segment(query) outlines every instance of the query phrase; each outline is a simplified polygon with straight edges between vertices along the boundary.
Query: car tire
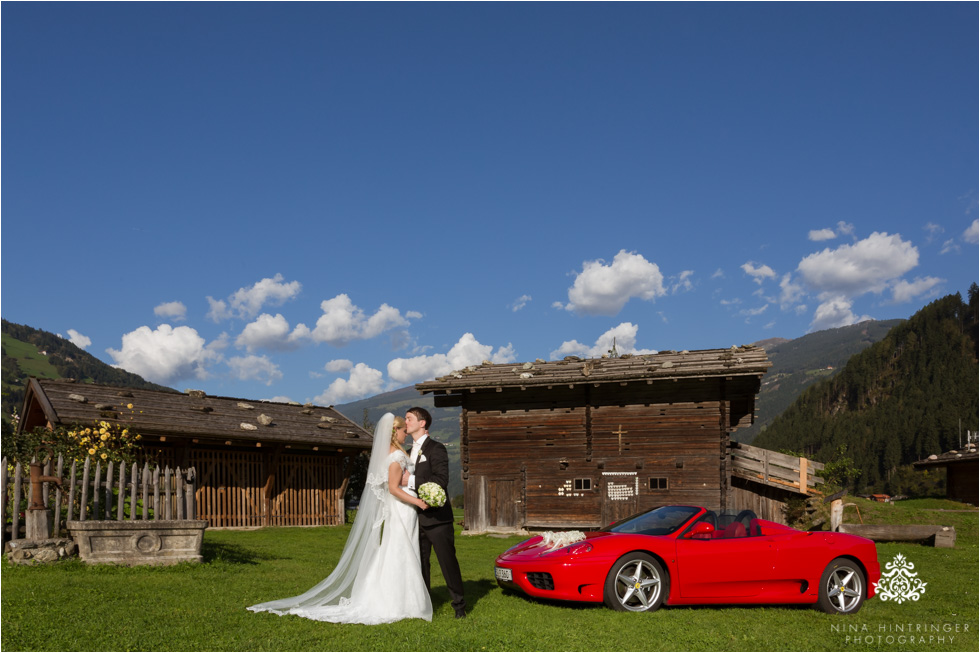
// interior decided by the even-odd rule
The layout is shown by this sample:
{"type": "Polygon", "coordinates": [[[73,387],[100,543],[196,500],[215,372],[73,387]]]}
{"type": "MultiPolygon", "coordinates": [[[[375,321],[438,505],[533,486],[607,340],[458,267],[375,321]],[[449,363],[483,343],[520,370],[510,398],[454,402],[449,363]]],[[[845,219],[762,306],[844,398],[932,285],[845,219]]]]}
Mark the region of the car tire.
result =
{"type": "Polygon", "coordinates": [[[859,565],[852,560],[845,558],[835,558],[826,568],[821,576],[818,594],[817,606],[821,611],[831,614],[854,614],[859,610],[867,594],[866,577],[859,565]]]}
{"type": "Polygon", "coordinates": [[[662,565],[651,555],[639,552],[633,552],[618,559],[609,571],[604,586],[604,603],[613,610],[635,612],[654,611],[661,607],[669,593],[669,578],[662,565]]]}

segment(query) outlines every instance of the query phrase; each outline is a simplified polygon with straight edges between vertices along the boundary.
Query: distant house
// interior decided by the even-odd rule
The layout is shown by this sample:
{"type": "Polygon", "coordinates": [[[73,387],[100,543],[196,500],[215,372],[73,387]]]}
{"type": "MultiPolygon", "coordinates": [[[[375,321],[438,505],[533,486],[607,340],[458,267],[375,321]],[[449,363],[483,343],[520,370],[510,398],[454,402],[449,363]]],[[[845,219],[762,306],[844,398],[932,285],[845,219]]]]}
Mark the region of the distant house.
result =
{"type": "Polygon", "coordinates": [[[962,449],[931,455],[927,458],[913,463],[914,468],[925,469],[945,467],[947,475],[947,498],[973,505],[980,505],[980,489],[980,460],[976,443],[968,443],[962,449]]]}
{"type": "Polygon", "coordinates": [[[418,391],[433,394],[435,406],[460,406],[461,462],[465,504],[465,529],[474,532],[528,528],[596,527],[649,507],[669,503],[699,504],[715,510],[755,509],[756,489],[766,485],[779,496],[759,499],[769,511],[763,516],[780,521],[785,492],[806,494],[814,469],[798,463],[787,482],[771,482],[768,461],[752,462],[754,469],[733,475],[730,433],[752,423],[759,382],[771,364],[762,348],[748,347],[590,359],[568,357],[561,361],[508,364],[482,363],[415,386],[418,391]]]}
{"type": "Polygon", "coordinates": [[[370,447],[373,436],[330,407],[269,402],[210,396],[198,391],[178,393],[29,378],[19,429],[87,424],[100,420],[123,424],[141,434],[144,448],[155,452],[161,464],[196,468],[198,518],[209,520],[211,527],[239,527],[277,525],[332,525],[345,523],[343,498],[350,472],[344,463],[370,447]]]}

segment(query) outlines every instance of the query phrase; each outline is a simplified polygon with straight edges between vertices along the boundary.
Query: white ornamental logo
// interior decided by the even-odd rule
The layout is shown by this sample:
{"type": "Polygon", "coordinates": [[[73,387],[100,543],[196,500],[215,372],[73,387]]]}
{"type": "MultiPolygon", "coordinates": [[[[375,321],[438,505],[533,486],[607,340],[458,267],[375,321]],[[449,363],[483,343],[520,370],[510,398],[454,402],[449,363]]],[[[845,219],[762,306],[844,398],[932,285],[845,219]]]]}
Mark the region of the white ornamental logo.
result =
{"type": "Polygon", "coordinates": [[[917,601],[924,592],[927,584],[919,579],[917,572],[913,572],[914,564],[910,562],[901,554],[897,554],[891,562],[886,564],[887,572],[883,573],[880,581],[876,583],[875,588],[879,598],[884,601],[892,600],[899,604],[907,600],[917,601]]]}

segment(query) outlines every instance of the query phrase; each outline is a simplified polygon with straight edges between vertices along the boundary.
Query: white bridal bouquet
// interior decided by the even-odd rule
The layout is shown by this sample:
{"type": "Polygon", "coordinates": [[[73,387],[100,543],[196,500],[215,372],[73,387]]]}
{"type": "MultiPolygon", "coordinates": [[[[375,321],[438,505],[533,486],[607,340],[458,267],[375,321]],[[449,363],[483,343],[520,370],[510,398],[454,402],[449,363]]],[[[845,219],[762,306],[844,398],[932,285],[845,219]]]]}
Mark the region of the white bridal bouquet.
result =
{"type": "Polygon", "coordinates": [[[445,505],[446,501],[446,494],[444,488],[433,482],[428,482],[421,485],[418,489],[418,497],[431,507],[441,507],[445,505]]]}

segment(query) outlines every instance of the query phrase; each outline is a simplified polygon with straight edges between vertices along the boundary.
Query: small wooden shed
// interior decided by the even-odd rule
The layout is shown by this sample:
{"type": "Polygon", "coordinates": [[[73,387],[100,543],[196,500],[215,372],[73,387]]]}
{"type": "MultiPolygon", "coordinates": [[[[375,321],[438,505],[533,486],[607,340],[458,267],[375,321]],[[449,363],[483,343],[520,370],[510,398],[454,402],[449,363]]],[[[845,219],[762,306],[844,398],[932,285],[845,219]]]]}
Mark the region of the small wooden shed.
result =
{"type": "Polygon", "coordinates": [[[177,393],[29,378],[19,430],[77,424],[88,425],[99,419],[124,424],[141,435],[144,448],[155,452],[159,464],[196,468],[198,518],[208,520],[211,527],[252,527],[272,525],[335,525],[345,523],[344,494],[348,480],[347,462],[371,446],[373,436],[330,407],[269,402],[210,396],[198,391],[177,393]]]}
{"type": "Polygon", "coordinates": [[[731,509],[731,480],[730,433],[753,422],[754,403],[763,376],[771,365],[763,349],[751,346],[595,359],[568,357],[560,361],[513,364],[482,363],[415,386],[421,393],[433,393],[435,406],[460,406],[461,461],[465,507],[465,529],[472,532],[532,528],[597,527],[649,507],[669,503],[693,503],[717,510],[731,509]]]}
{"type": "Polygon", "coordinates": [[[978,505],[980,480],[980,459],[976,443],[971,442],[960,449],[932,455],[925,459],[912,463],[915,469],[925,469],[945,467],[947,475],[947,498],[973,505],[978,505]]]}

